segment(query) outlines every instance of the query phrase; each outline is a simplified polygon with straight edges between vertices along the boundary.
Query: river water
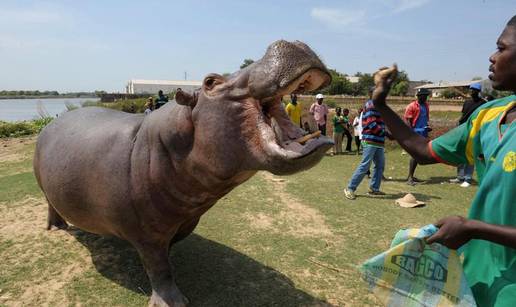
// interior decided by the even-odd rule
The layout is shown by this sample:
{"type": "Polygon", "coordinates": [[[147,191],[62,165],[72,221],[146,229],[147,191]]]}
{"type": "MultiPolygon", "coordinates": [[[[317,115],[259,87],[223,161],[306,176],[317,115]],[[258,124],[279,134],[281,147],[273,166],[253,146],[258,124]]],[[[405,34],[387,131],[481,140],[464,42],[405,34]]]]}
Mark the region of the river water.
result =
{"type": "Polygon", "coordinates": [[[67,110],[66,104],[69,104],[80,107],[85,101],[98,101],[100,98],[58,98],[54,99],[0,99],[0,120],[10,122],[24,120],[30,120],[40,118],[39,111],[37,110],[41,110],[50,116],[54,117],[61,114],[67,110]]]}

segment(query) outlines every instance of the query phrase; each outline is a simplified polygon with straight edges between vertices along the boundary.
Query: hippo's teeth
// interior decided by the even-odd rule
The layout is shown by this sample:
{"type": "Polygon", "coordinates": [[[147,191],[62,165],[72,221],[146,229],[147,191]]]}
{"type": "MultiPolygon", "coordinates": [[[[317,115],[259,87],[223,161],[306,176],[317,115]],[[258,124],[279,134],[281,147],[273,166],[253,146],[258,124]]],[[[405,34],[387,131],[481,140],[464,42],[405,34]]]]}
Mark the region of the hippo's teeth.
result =
{"type": "Polygon", "coordinates": [[[300,144],[304,144],[311,139],[319,137],[321,134],[321,130],[320,132],[319,130],[315,132],[304,136],[299,138],[293,141],[300,144]]]}

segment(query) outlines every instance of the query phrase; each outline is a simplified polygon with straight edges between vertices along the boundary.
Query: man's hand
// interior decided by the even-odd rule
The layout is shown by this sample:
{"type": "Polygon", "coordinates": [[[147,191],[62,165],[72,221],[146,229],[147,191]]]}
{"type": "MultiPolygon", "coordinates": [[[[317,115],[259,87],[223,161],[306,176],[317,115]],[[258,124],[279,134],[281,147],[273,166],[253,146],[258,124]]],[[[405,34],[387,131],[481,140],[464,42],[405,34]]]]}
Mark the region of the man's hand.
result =
{"type": "Polygon", "coordinates": [[[472,239],[472,234],[473,230],[470,224],[474,222],[473,220],[469,220],[463,217],[459,216],[450,216],[439,220],[437,223],[433,224],[439,228],[439,229],[435,234],[425,240],[429,244],[435,243],[440,243],[447,247],[451,249],[457,249],[472,239]]]}
{"type": "Polygon", "coordinates": [[[372,95],[372,99],[375,105],[378,103],[385,103],[385,100],[389,92],[393,82],[396,78],[398,72],[396,63],[390,68],[384,67],[380,68],[377,72],[374,73],[373,78],[374,76],[375,89],[372,95]]]}

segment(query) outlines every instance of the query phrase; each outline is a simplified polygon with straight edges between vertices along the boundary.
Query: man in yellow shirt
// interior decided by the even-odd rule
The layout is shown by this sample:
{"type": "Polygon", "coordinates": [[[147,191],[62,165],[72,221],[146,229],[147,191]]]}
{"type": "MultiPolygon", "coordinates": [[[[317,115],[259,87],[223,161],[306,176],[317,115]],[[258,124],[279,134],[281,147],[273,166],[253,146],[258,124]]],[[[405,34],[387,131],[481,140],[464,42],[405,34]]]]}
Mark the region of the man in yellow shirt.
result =
{"type": "Polygon", "coordinates": [[[285,108],[285,110],[287,114],[293,123],[297,125],[298,127],[303,128],[301,121],[302,108],[300,104],[297,101],[297,95],[295,94],[291,94],[291,101],[285,108]]]}

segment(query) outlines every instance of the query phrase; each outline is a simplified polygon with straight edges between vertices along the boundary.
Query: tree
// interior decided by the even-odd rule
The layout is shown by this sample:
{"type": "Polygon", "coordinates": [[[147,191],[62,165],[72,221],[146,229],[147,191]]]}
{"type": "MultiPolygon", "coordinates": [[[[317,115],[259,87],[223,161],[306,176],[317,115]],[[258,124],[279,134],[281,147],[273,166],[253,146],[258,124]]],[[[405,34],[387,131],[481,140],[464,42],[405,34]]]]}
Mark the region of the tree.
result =
{"type": "Polygon", "coordinates": [[[482,77],[478,76],[476,76],[472,78],[471,81],[478,81],[482,80],[482,77]]]}
{"type": "Polygon", "coordinates": [[[403,80],[394,85],[391,91],[392,95],[395,96],[404,96],[407,94],[409,87],[409,82],[404,80],[403,80]]]}
{"type": "Polygon", "coordinates": [[[244,59],[244,61],[242,65],[240,65],[240,69],[242,69],[254,63],[254,60],[250,59],[244,59]]]}
{"type": "Polygon", "coordinates": [[[340,73],[334,69],[329,69],[330,75],[332,76],[332,80],[330,84],[325,88],[320,92],[322,92],[326,94],[333,95],[350,94],[352,89],[352,85],[350,81],[347,79],[345,74],[340,73]]]}

